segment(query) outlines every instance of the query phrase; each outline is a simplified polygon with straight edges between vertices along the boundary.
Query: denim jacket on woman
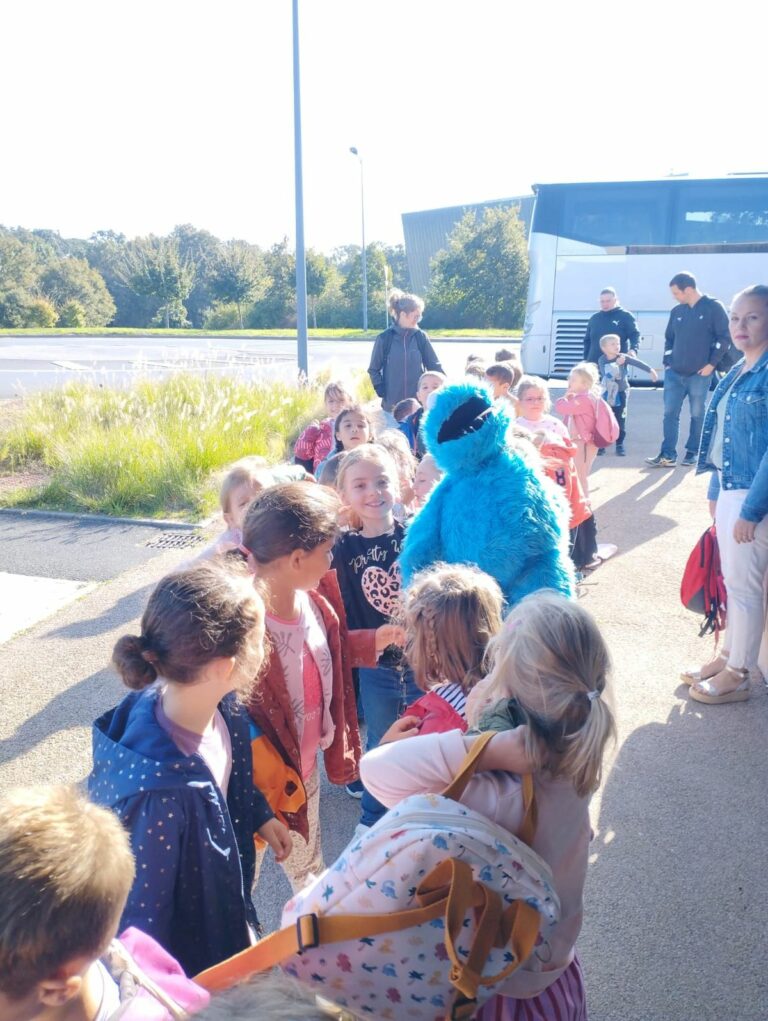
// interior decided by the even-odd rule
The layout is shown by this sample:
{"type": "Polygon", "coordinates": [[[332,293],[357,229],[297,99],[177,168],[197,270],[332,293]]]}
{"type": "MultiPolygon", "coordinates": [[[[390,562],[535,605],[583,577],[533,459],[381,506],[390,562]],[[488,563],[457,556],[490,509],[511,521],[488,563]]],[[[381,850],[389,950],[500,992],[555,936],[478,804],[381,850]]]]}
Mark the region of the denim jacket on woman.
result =
{"type": "Polygon", "coordinates": [[[720,484],[726,490],[749,490],[741,510],[741,517],[745,520],[757,523],[768,513],[768,352],[765,352],[751,368],[740,375],[743,364],[743,359],[719,382],[705,415],[698,457],[696,474],[715,468],[708,459],[712,438],[716,424],[716,411],[724,393],[730,388],[724,407],[722,470],[718,478],[718,471],[713,471],[707,499],[715,500],[720,492],[720,484]]]}

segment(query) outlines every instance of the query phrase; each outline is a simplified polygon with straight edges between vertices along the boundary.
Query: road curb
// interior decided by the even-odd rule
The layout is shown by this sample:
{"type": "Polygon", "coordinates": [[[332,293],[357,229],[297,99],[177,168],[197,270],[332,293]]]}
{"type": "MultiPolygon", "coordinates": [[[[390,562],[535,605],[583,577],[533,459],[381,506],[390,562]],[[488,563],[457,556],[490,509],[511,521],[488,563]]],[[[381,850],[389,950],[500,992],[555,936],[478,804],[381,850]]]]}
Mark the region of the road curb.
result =
{"type": "Polygon", "coordinates": [[[65,520],[77,520],[86,523],[104,523],[151,527],[167,530],[186,531],[200,530],[210,525],[215,519],[211,518],[195,523],[174,520],[122,517],[115,517],[110,515],[18,508],[0,508],[0,515],[7,516],[14,515],[41,518],[55,518],[65,520]]]}

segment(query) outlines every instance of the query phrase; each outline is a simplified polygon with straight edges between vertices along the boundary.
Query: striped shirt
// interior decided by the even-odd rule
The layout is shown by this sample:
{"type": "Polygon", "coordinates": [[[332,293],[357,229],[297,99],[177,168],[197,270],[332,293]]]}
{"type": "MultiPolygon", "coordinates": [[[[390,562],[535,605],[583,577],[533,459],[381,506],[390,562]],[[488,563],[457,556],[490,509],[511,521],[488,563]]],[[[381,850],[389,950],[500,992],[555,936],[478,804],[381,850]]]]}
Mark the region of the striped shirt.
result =
{"type": "Polygon", "coordinates": [[[466,710],[467,694],[460,684],[449,682],[434,688],[431,691],[446,701],[462,719],[466,720],[466,710]]]}

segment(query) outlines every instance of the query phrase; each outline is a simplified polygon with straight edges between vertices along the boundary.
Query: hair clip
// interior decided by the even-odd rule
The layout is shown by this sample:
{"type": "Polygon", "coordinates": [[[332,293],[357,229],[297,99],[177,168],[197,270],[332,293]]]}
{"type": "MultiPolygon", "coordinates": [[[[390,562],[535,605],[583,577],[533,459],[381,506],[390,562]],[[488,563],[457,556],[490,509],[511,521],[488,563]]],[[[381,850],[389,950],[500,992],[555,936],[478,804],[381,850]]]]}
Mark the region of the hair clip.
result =
{"type": "Polygon", "coordinates": [[[587,697],[590,702],[593,702],[600,697],[600,692],[597,690],[592,690],[587,692],[587,697]]]}

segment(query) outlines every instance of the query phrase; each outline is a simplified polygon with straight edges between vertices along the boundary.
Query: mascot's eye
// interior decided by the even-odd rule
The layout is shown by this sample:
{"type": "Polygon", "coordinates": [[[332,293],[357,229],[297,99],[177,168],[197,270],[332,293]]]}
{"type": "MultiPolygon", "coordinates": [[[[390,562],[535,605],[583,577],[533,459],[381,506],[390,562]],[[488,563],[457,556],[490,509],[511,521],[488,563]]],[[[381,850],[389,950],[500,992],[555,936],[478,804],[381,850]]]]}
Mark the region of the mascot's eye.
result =
{"type": "Polygon", "coordinates": [[[438,443],[446,442],[477,431],[481,428],[492,408],[484,398],[475,395],[455,409],[441,426],[437,436],[438,443]]]}

